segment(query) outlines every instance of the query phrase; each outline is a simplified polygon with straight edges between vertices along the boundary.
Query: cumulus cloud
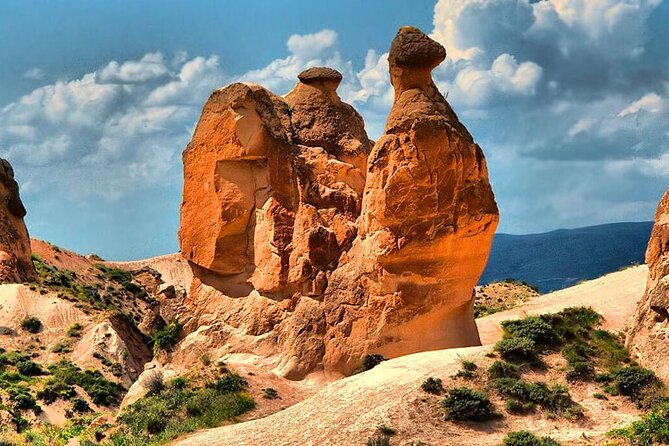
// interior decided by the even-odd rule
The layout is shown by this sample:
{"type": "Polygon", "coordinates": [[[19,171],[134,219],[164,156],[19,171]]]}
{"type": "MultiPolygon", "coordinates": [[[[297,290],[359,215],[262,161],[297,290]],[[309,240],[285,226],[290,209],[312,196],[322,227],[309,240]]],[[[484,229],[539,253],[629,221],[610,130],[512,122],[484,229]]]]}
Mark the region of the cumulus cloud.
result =
{"type": "Polygon", "coordinates": [[[217,57],[184,59],[168,62],[161,53],[149,53],[140,59],[122,62],[113,61],[98,70],[68,81],[60,81],[37,89],[0,109],[0,144],[3,154],[30,178],[41,178],[32,182],[26,193],[54,193],[79,199],[94,199],[118,200],[141,188],[153,187],[172,180],[178,171],[178,154],[185,143],[206,95],[223,81],[217,57]]]}

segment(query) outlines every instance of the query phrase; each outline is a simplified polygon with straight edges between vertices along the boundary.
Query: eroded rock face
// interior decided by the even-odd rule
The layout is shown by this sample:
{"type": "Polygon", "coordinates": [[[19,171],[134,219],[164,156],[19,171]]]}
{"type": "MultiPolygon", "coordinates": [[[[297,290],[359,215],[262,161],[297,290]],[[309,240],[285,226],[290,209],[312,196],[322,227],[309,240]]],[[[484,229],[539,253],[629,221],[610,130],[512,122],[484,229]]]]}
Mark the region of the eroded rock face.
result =
{"type": "Polygon", "coordinates": [[[654,369],[662,378],[669,379],[669,365],[666,360],[669,349],[669,188],[658,205],[655,216],[655,221],[646,253],[646,261],[649,271],[645,295],[639,303],[634,323],[627,338],[627,343],[632,353],[641,364],[654,369]]]}
{"type": "Polygon", "coordinates": [[[430,72],[445,58],[444,48],[414,27],[401,28],[392,44],[389,58],[391,82],[395,90],[395,99],[384,133],[376,143],[370,155],[357,241],[348,254],[350,259],[333,273],[331,293],[326,296],[328,325],[332,327],[325,364],[349,372],[366,351],[376,351],[390,357],[427,350],[480,344],[473,316],[472,290],[484,268],[498,220],[498,212],[488,178],[487,169],[482,151],[458,119],[432,81],[430,72]]]}
{"type": "Polygon", "coordinates": [[[0,282],[10,282],[14,283],[27,282],[36,280],[36,273],[31,258],[30,239],[23,219],[26,214],[26,210],[20,198],[18,185],[14,178],[14,171],[8,161],[0,158],[0,282]]]}
{"type": "MultiPolygon", "coordinates": [[[[298,380],[316,369],[350,374],[366,353],[381,353],[390,357],[430,349],[479,344],[473,316],[473,288],[484,268],[499,215],[489,183],[484,155],[432,82],[431,70],[445,59],[445,49],[415,28],[404,27],[392,43],[389,59],[395,99],[384,134],[375,145],[367,138],[362,117],[336,94],[342,75],[329,68],[310,68],[298,76],[300,82],[283,99],[256,85],[234,84],[214,92],[205,106],[193,138],[184,153],[184,193],[179,234],[182,254],[191,264],[195,277],[187,303],[192,312],[185,325],[189,336],[181,343],[214,352],[211,356],[252,355],[282,375],[298,380]]],[[[176,360],[185,364],[192,360],[185,347],[175,353],[176,360]]]]}

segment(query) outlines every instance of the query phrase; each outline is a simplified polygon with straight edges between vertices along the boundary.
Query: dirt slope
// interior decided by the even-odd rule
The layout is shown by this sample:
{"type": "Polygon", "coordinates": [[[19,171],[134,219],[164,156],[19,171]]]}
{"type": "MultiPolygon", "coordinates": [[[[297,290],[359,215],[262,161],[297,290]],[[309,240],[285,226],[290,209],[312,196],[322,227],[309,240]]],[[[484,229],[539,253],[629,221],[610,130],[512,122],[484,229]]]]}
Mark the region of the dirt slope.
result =
{"type": "MultiPolygon", "coordinates": [[[[527,429],[559,439],[563,444],[585,444],[598,440],[610,429],[630,422],[638,413],[630,403],[618,399],[615,403],[595,399],[591,395],[598,390],[593,383],[582,383],[571,387],[572,397],[585,408],[586,418],[580,421],[551,420],[540,414],[521,417],[509,416],[497,421],[480,425],[445,422],[439,407],[439,397],[431,397],[420,391],[420,384],[429,376],[442,377],[446,387],[457,384],[451,376],[460,368],[460,359],[464,357],[474,361],[483,369],[493,360],[484,356],[491,346],[483,346],[418,353],[387,361],[370,371],[335,382],[303,401],[268,417],[197,433],[173,443],[180,446],[219,445],[350,445],[363,444],[373,435],[379,425],[389,426],[399,431],[390,444],[414,444],[419,441],[432,445],[455,444],[488,445],[499,444],[507,431],[527,429]]],[[[523,306],[477,320],[485,344],[494,343],[500,336],[499,321],[529,314],[554,312],[570,306],[591,306],[605,317],[604,327],[615,332],[623,330],[644,290],[647,268],[641,265],[563,290],[533,299],[523,306]]],[[[546,374],[537,377],[549,382],[563,382],[563,376],[546,374]]],[[[558,370],[562,358],[550,358],[558,370]]]]}

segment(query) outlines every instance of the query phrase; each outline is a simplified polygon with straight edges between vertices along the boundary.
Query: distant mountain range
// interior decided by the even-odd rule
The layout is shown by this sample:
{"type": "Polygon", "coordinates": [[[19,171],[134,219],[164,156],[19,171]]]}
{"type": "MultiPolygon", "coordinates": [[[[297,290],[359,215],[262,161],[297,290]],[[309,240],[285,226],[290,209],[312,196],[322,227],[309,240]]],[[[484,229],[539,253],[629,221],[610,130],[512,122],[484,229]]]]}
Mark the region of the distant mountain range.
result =
{"type": "Polygon", "coordinates": [[[609,224],[572,229],[562,229],[544,233],[521,235],[515,235],[500,233],[496,234],[488,263],[479,283],[484,284],[511,278],[534,285],[542,292],[547,292],[573,285],[582,280],[588,280],[636,263],[642,263],[652,227],[652,222],[611,223],[609,224]]]}

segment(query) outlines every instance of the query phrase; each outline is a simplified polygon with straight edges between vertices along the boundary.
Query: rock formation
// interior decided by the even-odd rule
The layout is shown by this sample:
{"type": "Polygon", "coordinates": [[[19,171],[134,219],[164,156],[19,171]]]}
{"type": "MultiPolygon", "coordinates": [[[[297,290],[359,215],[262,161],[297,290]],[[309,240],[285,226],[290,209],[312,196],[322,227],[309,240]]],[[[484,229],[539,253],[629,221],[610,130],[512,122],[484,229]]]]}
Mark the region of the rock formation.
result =
{"type": "Polygon", "coordinates": [[[655,221],[646,253],[646,263],[649,269],[645,295],[638,305],[633,325],[627,337],[627,343],[632,353],[641,364],[654,369],[663,379],[669,379],[669,365],[665,359],[669,353],[669,188],[662,198],[656,210],[655,221]]]}
{"type": "MultiPolygon", "coordinates": [[[[380,353],[390,357],[423,350],[479,344],[473,316],[473,289],[484,267],[499,216],[489,182],[484,155],[431,80],[431,71],[445,59],[445,49],[416,28],[404,27],[392,43],[389,60],[395,99],[384,133],[375,145],[367,138],[362,117],[336,94],[342,75],[331,68],[311,68],[299,74],[297,86],[282,98],[257,85],[234,84],[214,92],[207,102],[192,139],[183,154],[185,179],[179,236],[181,251],[193,269],[194,279],[186,304],[192,310],[184,323],[190,335],[183,341],[214,352],[212,356],[246,354],[270,365],[280,374],[297,380],[318,369],[350,374],[366,353],[380,353]]],[[[184,348],[174,356],[184,363],[192,360],[184,348]]]]}
{"type": "Polygon", "coordinates": [[[20,198],[18,185],[14,178],[13,168],[7,160],[0,159],[0,282],[5,283],[9,282],[16,283],[32,281],[36,280],[36,273],[31,258],[31,252],[29,235],[23,220],[26,214],[26,210],[20,198]]]}

